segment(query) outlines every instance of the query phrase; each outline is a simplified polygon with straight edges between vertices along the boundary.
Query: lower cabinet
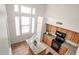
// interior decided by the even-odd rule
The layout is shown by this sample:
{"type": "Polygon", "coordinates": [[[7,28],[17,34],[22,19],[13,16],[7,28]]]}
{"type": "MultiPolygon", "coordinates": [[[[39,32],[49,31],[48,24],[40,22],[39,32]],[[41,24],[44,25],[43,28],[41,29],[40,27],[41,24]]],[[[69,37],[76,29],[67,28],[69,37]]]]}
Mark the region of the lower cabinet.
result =
{"type": "MultiPolygon", "coordinates": [[[[47,34],[44,34],[43,37],[43,42],[49,46],[51,47],[52,39],[49,38],[47,34]]],[[[59,50],[59,54],[61,55],[64,55],[67,51],[68,49],[62,45],[61,46],[59,50]]]]}
{"type": "Polygon", "coordinates": [[[71,31],[67,30],[66,36],[67,34],[66,39],[67,39],[77,44],[79,43],[79,33],[78,33],[71,31]]]}
{"type": "Polygon", "coordinates": [[[79,33],[73,32],[72,41],[73,42],[77,43],[78,45],[79,41],[79,33]]]}
{"type": "Polygon", "coordinates": [[[61,46],[59,50],[59,54],[61,55],[63,55],[69,50],[67,48],[62,45],[61,46]]]}
{"type": "Polygon", "coordinates": [[[45,43],[49,46],[51,46],[52,40],[48,38],[49,37],[45,34],[43,37],[43,42],[45,43]]]}

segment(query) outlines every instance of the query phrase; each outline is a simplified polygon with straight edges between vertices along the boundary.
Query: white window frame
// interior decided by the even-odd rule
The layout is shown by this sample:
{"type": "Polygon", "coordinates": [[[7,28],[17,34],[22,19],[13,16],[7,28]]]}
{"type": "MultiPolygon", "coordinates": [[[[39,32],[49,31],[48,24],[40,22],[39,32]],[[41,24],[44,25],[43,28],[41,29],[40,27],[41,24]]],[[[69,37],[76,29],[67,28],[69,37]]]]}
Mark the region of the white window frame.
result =
{"type": "MultiPolygon", "coordinates": [[[[32,17],[34,17],[36,19],[35,14],[32,14],[33,12],[33,8],[31,8],[31,14],[26,13],[21,13],[21,6],[22,6],[24,5],[18,5],[19,7],[19,11],[17,13],[15,10],[15,16],[18,16],[20,21],[20,35],[32,33],[33,35],[32,30],[32,17]],[[24,25],[26,26],[30,26],[29,32],[27,33],[22,33],[22,27],[23,25],[21,23],[21,17],[23,16],[30,17],[30,25],[24,25]]],[[[34,34],[35,32],[35,26],[34,28],[34,34]]],[[[29,6],[24,6],[26,7],[27,7],[29,6]]],[[[37,20],[35,20],[35,21],[36,21],[37,20]]],[[[34,25],[35,25],[35,24],[34,23],[34,25]]]]}

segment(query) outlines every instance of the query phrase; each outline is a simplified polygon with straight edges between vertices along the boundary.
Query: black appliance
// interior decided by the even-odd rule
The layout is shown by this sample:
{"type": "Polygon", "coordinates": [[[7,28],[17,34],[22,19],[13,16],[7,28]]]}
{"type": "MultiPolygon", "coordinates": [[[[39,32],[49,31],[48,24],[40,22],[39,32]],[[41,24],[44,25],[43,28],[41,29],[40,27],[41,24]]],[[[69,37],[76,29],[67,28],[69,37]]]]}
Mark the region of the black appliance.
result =
{"type": "Polygon", "coordinates": [[[55,40],[61,43],[62,44],[65,40],[65,38],[66,34],[62,32],[58,31],[57,30],[55,34],[56,36],[55,40]]]}
{"type": "Polygon", "coordinates": [[[51,48],[52,47],[56,52],[60,52],[59,51],[61,44],[61,43],[55,40],[53,41],[52,42],[51,48]]]}
{"type": "Polygon", "coordinates": [[[56,37],[52,42],[51,46],[55,51],[59,52],[59,50],[61,46],[61,45],[65,40],[65,38],[66,34],[62,32],[58,31],[56,31],[55,36],[56,34],[56,37]]]}
{"type": "Polygon", "coordinates": [[[60,37],[65,38],[66,35],[67,34],[59,31],[56,31],[55,35],[60,37]]]}

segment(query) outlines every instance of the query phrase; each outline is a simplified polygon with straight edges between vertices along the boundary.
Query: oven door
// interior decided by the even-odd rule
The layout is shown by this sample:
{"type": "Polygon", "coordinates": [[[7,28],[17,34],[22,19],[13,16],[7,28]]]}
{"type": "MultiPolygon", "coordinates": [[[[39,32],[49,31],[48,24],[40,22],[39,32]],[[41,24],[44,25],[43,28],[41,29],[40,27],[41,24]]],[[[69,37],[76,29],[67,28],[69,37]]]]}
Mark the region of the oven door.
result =
{"type": "Polygon", "coordinates": [[[53,48],[56,52],[60,52],[59,51],[61,44],[62,43],[56,42],[58,41],[54,40],[51,46],[51,48],[53,48]]]}

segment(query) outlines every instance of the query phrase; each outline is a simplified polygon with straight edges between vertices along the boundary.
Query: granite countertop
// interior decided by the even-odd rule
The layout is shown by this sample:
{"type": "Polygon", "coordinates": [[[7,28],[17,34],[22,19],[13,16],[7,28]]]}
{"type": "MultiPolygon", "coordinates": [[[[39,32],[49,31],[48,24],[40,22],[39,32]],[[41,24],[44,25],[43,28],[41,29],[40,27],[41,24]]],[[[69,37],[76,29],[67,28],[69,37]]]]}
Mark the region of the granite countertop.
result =
{"type": "Polygon", "coordinates": [[[49,37],[48,38],[52,40],[53,39],[55,39],[56,35],[53,33],[43,33],[45,34],[49,37]]]}
{"type": "Polygon", "coordinates": [[[74,46],[70,44],[65,41],[62,45],[66,47],[68,50],[66,54],[67,55],[75,55],[76,53],[77,47],[74,46]]]}

